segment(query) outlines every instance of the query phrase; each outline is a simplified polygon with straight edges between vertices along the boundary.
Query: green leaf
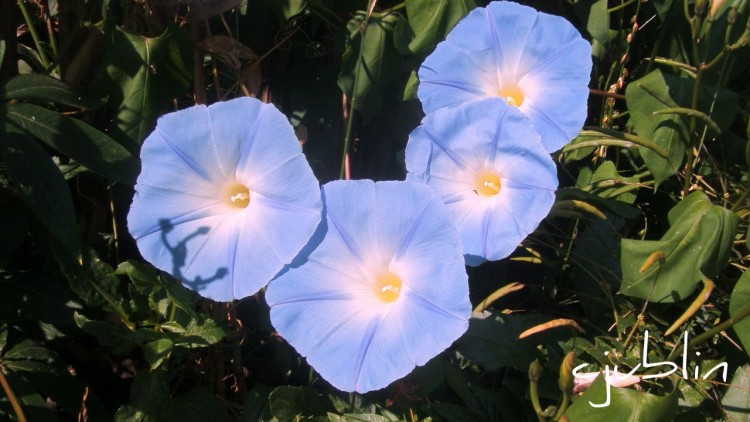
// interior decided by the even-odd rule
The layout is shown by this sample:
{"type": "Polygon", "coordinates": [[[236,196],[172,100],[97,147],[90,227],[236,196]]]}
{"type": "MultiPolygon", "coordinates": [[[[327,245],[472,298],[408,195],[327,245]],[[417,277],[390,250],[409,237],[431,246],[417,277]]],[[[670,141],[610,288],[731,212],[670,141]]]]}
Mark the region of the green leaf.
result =
{"type": "Polygon", "coordinates": [[[644,299],[648,298],[653,302],[672,302],[682,300],[691,295],[704,277],[712,278],[726,265],[738,225],[738,218],[736,214],[722,207],[713,204],[703,192],[697,191],[685,198],[670,211],[668,217],[671,226],[659,241],[623,239],[621,245],[621,261],[623,276],[623,281],[619,292],[628,296],[644,299]],[[648,257],[657,250],[665,254],[664,265],[657,263],[642,273],[640,269],[648,257]],[[649,294],[653,286],[653,292],[649,294]]]}
{"type": "Polygon", "coordinates": [[[488,370],[497,370],[504,367],[512,367],[525,371],[530,363],[537,355],[536,346],[546,334],[536,334],[533,339],[528,338],[519,340],[518,336],[525,330],[543,322],[543,317],[538,315],[504,315],[486,312],[482,317],[471,317],[468,330],[458,341],[458,351],[468,359],[482,366],[488,370]]]}
{"type": "Polygon", "coordinates": [[[110,266],[99,259],[93,251],[87,248],[84,250],[83,265],[73,260],[61,253],[60,248],[55,242],[50,242],[51,249],[56,257],[62,273],[68,280],[73,291],[88,305],[92,307],[106,309],[113,312],[117,312],[121,317],[125,316],[122,306],[124,300],[118,291],[119,281],[110,266]]]}
{"type": "Polygon", "coordinates": [[[307,0],[264,0],[267,5],[277,17],[280,26],[284,27],[289,20],[303,12],[307,5],[307,0]]]}
{"type": "MultiPolygon", "coordinates": [[[[0,369],[4,372],[9,385],[21,404],[27,420],[37,422],[57,422],[61,419],[56,414],[49,406],[45,398],[40,395],[31,385],[13,372],[0,369]]],[[[12,409],[3,391],[0,395],[0,419],[11,421],[17,420],[15,411],[12,409]]]]}
{"type": "Polygon", "coordinates": [[[125,262],[120,263],[116,269],[115,274],[120,275],[126,275],[132,282],[138,292],[144,294],[149,294],[162,289],[162,286],[155,268],[150,265],[136,261],[130,260],[125,262]]]}
{"type": "Polygon", "coordinates": [[[328,418],[329,422],[392,422],[392,420],[384,416],[376,414],[349,414],[339,415],[334,413],[328,412],[328,418]]]}
{"type": "Polygon", "coordinates": [[[627,106],[631,116],[631,121],[639,136],[647,138],[669,152],[669,158],[665,159],[648,149],[641,149],[641,155],[654,178],[657,186],[663,181],[676,173],[682,164],[689,141],[689,133],[684,119],[678,115],[653,115],[655,111],[671,108],[677,105],[683,105],[691,101],[692,81],[663,73],[659,70],[655,70],[644,77],[629,84],[626,90],[626,98],[627,106]]]}
{"type": "Polygon", "coordinates": [[[51,235],[60,241],[68,253],[76,259],[81,259],[81,246],[78,233],[75,212],[69,189],[61,173],[48,154],[35,142],[27,136],[15,130],[11,129],[0,133],[0,157],[5,165],[10,180],[14,182],[18,194],[51,235]]]}
{"type": "Polygon", "coordinates": [[[608,9],[608,4],[607,0],[577,0],[574,4],[573,10],[577,17],[586,24],[586,30],[592,37],[602,45],[606,45],[609,40],[610,21],[608,9]]]}
{"type": "Polygon", "coordinates": [[[0,99],[6,100],[27,101],[41,103],[51,103],[62,104],[82,109],[95,109],[100,107],[105,103],[102,100],[85,96],[81,93],[76,91],[64,83],[56,79],[46,75],[37,73],[29,73],[16,76],[8,81],[0,90],[0,99]]]}
{"type": "Polygon", "coordinates": [[[82,121],[46,109],[32,104],[8,104],[5,111],[7,118],[19,128],[27,132],[44,143],[81,164],[90,170],[113,181],[133,185],[139,171],[139,164],[137,159],[127,150],[113,139],[82,121]]]}
{"type": "Polygon", "coordinates": [[[408,50],[420,57],[426,57],[435,47],[466,14],[477,6],[474,0],[405,0],[405,5],[407,13],[409,26],[414,35],[408,45],[408,50]]]}
{"type": "Polygon", "coordinates": [[[341,72],[338,78],[338,85],[354,104],[355,109],[361,113],[362,120],[366,124],[370,122],[381,108],[385,87],[397,75],[402,58],[401,54],[396,49],[394,41],[394,32],[396,27],[403,19],[402,15],[395,13],[390,13],[383,16],[372,16],[367,23],[363,44],[360,29],[365,21],[365,12],[358,12],[353,19],[348,22],[347,26],[349,37],[342,61],[341,72]],[[360,61],[360,46],[362,47],[360,61]]]}
{"type": "Polygon", "coordinates": [[[609,406],[598,408],[594,407],[589,403],[598,404],[604,404],[607,396],[607,387],[605,379],[600,375],[582,396],[578,397],[568,409],[566,413],[571,422],[602,421],[608,420],[617,421],[648,422],[664,420],[671,420],[678,408],[678,397],[676,389],[663,396],[659,396],[631,388],[609,387],[610,401],[609,406]]]}
{"type": "Polygon", "coordinates": [[[81,314],[75,313],[74,318],[77,325],[86,332],[96,338],[101,344],[109,349],[114,355],[125,355],[134,349],[138,346],[133,337],[133,332],[122,325],[107,321],[102,321],[90,320],[81,314]]]}
{"type": "Polygon", "coordinates": [[[73,324],[73,311],[82,307],[76,300],[63,280],[36,273],[14,273],[0,276],[0,320],[11,321],[27,321],[36,323],[41,322],[57,325],[73,324]]]}
{"type": "Polygon", "coordinates": [[[269,399],[271,414],[278,419],[279,422],[288,422],[297,420],[298,416],[306,417],[315,416],[324,416],[330,411],[335,411],[334,407],[329,398],[323,395],[316,390],[308,387],[300,387],[282,386],[277,388],[270,394],[269,399]]]}
{"type": "Polygon", "coordinates": [[[241,422],[256,422],[265,421],[271,419],[269,404],[269,396],[272,391],[270,387],[260,383],[256,383],[250,391],[244,403],[244,410],[242,413],[241,422]]]}
{"type": "Polygon", "coordinates": [[[738,422],[747,421],[750,416],[750,365],[746,364],[737,369],[731,380],[730,385],[723,397],[721,403],[725,414],[726,422],[738,422]]]}
{"type": "Polygon", "coordinates": [[[214,320],[206,318],[207,319],[193,319],[187,326],[184,333],[179,338],[175,339],[175,345],[191,348],[204,347],[217,343],[226,335],[225,330],[217,324],[214,320]]]}
{"type": "Polygon", "coordinates": [[[160,370],[145,372],[140,372],[133,382],[130,395],[132,406],[137,409],[150,416],[155,416],[168,399],[169,395],[169,386],[168,377],[166,371],[160,370]]]}
{"type": "Polygon", "coordinates": [[[170,24],[162,35],[152,38],[131,34],[118,27],[114,30],[104,57],[103,71],[95,82],[93,90],[97,96],[108,97],[108,105],[113,113],[114,123],[109,129],[114,137],[132,147],[141,143],[153,128],[159,115],[173,107],[170,101],[189,87],[191,80],[191,42],[188,35],[178,26],[170,24]]]}
{"type": "Polygon", "coordinates": [[[154,370],[160,367],[164,361],[168,359],[171,354],[173,347],[173,342],[168,338],[160,338],[160,339],[149,342],[142,347],[146,361],[150,364],[151,369],[154,370]]]}
{"type": "Polygon", "coordinates": [[[203,387],[197,387],[187,393],[169,401],[163,408],[158,420],[169,422],[203,422],[207,421],[216,422],[227,422],[231,421],[227,411],[226,405],[217,399],[216,397],[203,387]]]}
{"type": "MultiPolygon", "coordinates": [[[[750,307],[750,271],[745,271],[738,280],[733,289],[731,294],[729,306],[729,313],[731,317],[736,318],[743,309],[750,307]]],[[[733,327],[734,332],[736,333],[746,352],[750,354],[750,317],[746,317],[735,324],[733,327]]]]}

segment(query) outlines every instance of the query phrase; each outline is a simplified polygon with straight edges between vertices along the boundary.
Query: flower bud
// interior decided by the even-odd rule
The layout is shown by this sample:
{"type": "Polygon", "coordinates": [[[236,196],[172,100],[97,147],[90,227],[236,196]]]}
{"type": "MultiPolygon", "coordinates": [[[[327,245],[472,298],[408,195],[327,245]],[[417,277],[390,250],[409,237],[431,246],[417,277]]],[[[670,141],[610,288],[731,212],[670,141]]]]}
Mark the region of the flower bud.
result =
{"type": "Polygon", "coordinates": [[[538,359],[536,359],[530,364],[529,369],[529,380],[533,382],[537,382],[541,377],[542,373],[542,367],[538,359]]]}
{"type": "Polygon", "coordinates": [[[704,15],[708,5],[708,0],[696,0],[694,6],[695,15],[701,17],[704,15]]]}
{"type": "Polygon", "coordinates": [[[574,367],[576,354],[574,351],[569,351],[566,355],[563,360],[560,367],[558,382],[558,386],[562,392],[569,394],[572,392],[574,385],[574,380],[575,378],[572,372],[574,367]]]}

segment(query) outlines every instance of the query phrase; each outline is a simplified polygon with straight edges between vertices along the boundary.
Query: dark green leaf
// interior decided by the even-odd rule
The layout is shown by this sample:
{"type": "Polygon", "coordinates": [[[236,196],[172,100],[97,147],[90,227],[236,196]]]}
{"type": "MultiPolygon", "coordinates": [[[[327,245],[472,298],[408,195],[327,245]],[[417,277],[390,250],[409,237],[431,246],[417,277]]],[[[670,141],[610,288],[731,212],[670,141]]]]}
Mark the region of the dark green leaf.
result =
{"type": "Polygon", "coordinates": [[[300,387],[282,386],[277,388],[270,394],[269,398],[271,413],[280,422],[286,422],[295,421],[298,416],[306,417],[315,416],[324,416],[330,411],[335,411],[332,403],[327,397],[321,394],[317,390],[307,387],[300,387]]]}
{"type": "Polygon", "coordinates": [[[682,300],[690,296],[704,277],[712,278],[726,265],[732,246],[739,219],[736,214],[722,207],[714,205],[703,192],[697,191],[685,198],[668,213],[670,228],[659,241],[622,239],[621,262],[623,277],[620,293],[642,299],[649,299],[653,302],[672,302],[682,300]],[[656,263],[643,273],[640,270],[647,258],[656,251],[661,251],[666,257],[663,265],[656,263]]]}
{"type": "Polygon", "coordinates": [[[54,279],[44,275],[29,273],[17,273],[0,276],[0,320],[11,321],[18,321],[43,322],[58,325],[73,324],[72,318],[74,310],[81,308],[68,288],[64,279],[54,279]]]}
{"type": "Polygon", "coordinates": [[[255,422],[266,421],[271,419],[269,404],[269,396],[272,391],[272,389],[264,384],[256,383],[250,391],[244,403],[244,410],[240,422],[255,422]]]}
{"type": "Polygon", "coordinates": [[[81,259],[81,248],[74,208],[69,189],[59,170],[50,157],[38,144],[26,135],[14,130],[5,130],[0,135],[0,156],[6,167],[9,178],[13,181],[21,198],[50,233],[61,242],[68,254],[77,259],[81,259]]]}
{"type": "Polygon", "coordinates": [[[607,387],[605,379],[600,375],[581,397],[578,397],[566,412],[571,422],[600,421],[608,420],[615,421],[649,422],[664,420],[671,420],[677,410],[678,398],[676,389],[664,396],[659,396],[631,388],[609,387],[610,401],[609,406],[596,408],[589,403],[600,404],[605,404],[607,396],[607,387]]]}
{"type": "Polygon", "coordinates": [[[481,318],[475,317],[470,318],[468,331],[458,340],[458,350],[465,357],[489,370],[497,370],[504,367],[512,367],[526,371],[530,362],[536,358],[536,346],[544,334],[537,335],[534,339],[518,339],[519,334],[527,329],[544,322],[543,317],[538,315],[502,315],[495,313],[486,313],[481,318]]]}
{"type": "Polygon", "coordinates": [[[721,401],[727,422],[740,422],[749,420],[750,416],[750,365],[746,364],[737,369],[731,380],[729,387],[721,401]]]}
{"type": "Polygon", "coordinates": [[[37,102],[38,103],[54,103],[67,105],[81,109],[96,109],[104,104],[103,100],[88,97],[74,90],[64,83],[49,76],[37,73],[19,75],[9,80],[0,90],[0,99],[9,100],[37,102]]]}
{"type": "Polygon", "coordinates": [[[95,308],[103,308],[123,315],[122,307],[123,299],[118,292],[119,281],[109,265],[100,260],[91,249],[84,249],[83,265],[62,254],[58,245],[51,241],[50,246],[57,259],[61,271],[69,281],[72,290],[88,305],[95,308]]]}
{"type": "Polygon", "coordinates": [[[109,128],[115,138],[127,140],[130,146],[139,145],[153,128],[158,116],[172,107],[171,100],[182,93],[191,83],[190,63],[191,41],[186,33],[176,25],[169,25],[165,33],[155,38],[149,38],[129,33],[118,27],[114,31],[104,57],[103,71],[95,83],[95,94],[104,97],[109,96],[108,103],[114,114],[114,125],[109,128]]]}
{"type": "Polygon", "coordinates": [[[168,338],[160,338],[160,339],[149,342],[142,347],[146,361],[150,364],[151,369],[154,370],[161,366],[164,361],[168,359],[171,354],[173,347],[173,342],[168,338]]]}
{"type": "MultiPolygon", "coordinates": [[[[750,271],[745,271],[739,279],[733,289],[730,297],[729,310],[730,316],[736,319],[739,313],[750,306],[750,271]]],[[[734,331],[747,352],[750,353],[750,317],[746,317],[733,326],[734,331]]]]}
{"type": "MultiPolygon", "coordinates": [[[[23,408],[24,414],[29,421],[38,422],[57,422],[59,419],[50,407],[45,399],[27,382],[17,375],[10,371],[3,371],[10,386],[23,408]]],[[[13,421],[17,420],[15,412],[10,405],[3,391],[0,395],[0,417],[4,420],[13,421]]]]}
{"type": "Polygon", "coordinates": [[[225,405],[212,394],[202,387],[198,387],[185,394],[170,400],[162,410],[159,420],[170,422],[203,422],[207,421],[216,422],[228,422],[231,420],[227,412],[225,405]]]}
{"type": "Polygon", "coordinates": [[[677,172],[682,165],[689,140],[689,134],[684,118],[678,115],[653,115],[654,112],[691,102],[692,81],[663,73],[659,70],[655,70],[644,77],[629,84],[626,90],[626,101],[631,116],[631,120],[639,136],[649,139],[670,153],[669,158],[665,159],[648,149],[641,149],[641,155],[654,178],[657,186],[663,181],[677,172]]]}
{"type": "Polygon", "coordinates": [[[175,339],[175,345],[191,348],[202,347],[208,346],[218,342],[224,337],[225,332],[213,319],[192,319],[187,326],[184,333],[179,338],[175,339]]]}
{"type": "Polygon", "coordinates": [[[133,185],[139,171],[139,164],[137,159],[121,145],[105,134],[83,122],[32,104],[19,103],[6,105],[7,117],[13,124],[94,172],[113,181],[133,185]]]}
{"type": "Polygon", "coordinates": [[[349,37],[346,50],[344,54],[341,72],[338,79],[338,84],[342,91],[348,95],[350,101],[354,102],[355,109],[359,111],[365,124],[369,123],[381,108],[385,86],[397,75],[402,58],[401,54],[397,51],[394,42],[394,32],[397,24],[403,20],[402,14],[390,13],[383,16],[374,16],[370,18],[367,25],[363,44],[360,30],[365,18],[364,12],[359,12],[348,24],[349,37]],[[360,45],[362,47],[360,60],[360,45]]]}
{"type": "Polygon", "coordinates": [[[577,0],[574,5],[574,12],[586,25],[587,32],[602,45],[606,45],[609,40],[608,36],[610,28],[610,23],[607,0],[577,0]]]}
{"type": "Polygon", "coordinates": [[[160,370],[145,372],[140,372],[133,382],[131,389],[131,403],[133,407],[150,416],[156,415],[169,398],[169,385],[167,372],[160,370]]]}
{"type": "Polygon", "coordinates": [[[406,0],[405,5],[408,17],[408,23],[414,36],[408,44],[408,48],[412,53],[425,58],[435,47],[466,14],[477,6],[474,0],[406,0]]]}
{"type": "Polygon", "coordinates": [[[76,324],[82,329],[97,339],[101,344],[109,349],[114,355],[123,355],[129,352],[138,346],[133,337],[133,332],[122,325],[107,321],[88,320],[85,316],[76,313],[74,317],[76,324]]]}

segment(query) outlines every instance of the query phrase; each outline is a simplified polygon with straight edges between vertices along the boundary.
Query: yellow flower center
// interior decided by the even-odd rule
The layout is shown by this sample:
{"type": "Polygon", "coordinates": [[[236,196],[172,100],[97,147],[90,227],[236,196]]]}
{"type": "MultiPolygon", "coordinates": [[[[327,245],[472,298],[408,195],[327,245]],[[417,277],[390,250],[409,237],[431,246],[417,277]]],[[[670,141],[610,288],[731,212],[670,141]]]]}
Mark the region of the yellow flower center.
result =
{"type": "Polygon", "coordinates": [[[483,171],[477,176],[476,181],[476,192],[483,196],[490,197],[498,194],[501,188],[501,183],[499,175],[493,172],[489,171],[483,171]]]}
{"type": "Polygon", "coordinates": [[[228,204],[234,207],[239,208],[245,208],[249,205],[250,199],[250,193],[249,189],[245,186],[241,184],[237,183],[232,183],[225,191],[225,197],[228,204]]]}
{"type": "Polygon", "coordinates": [[[378,277],[375,283],[375,294],[382,302],[389,303],[395,301],[400,296],[402,280],[394,274],[390,272],[387,272],[378,277]]]}
{"type": "Polygon", "coordinates": [[[516,107],[520,107],[523,102],[525,97],[523,93],[520,89],[515,86],[511,86],[499,89],[498,95],[505,100],[508,105],[511,105],[516,107]]]}

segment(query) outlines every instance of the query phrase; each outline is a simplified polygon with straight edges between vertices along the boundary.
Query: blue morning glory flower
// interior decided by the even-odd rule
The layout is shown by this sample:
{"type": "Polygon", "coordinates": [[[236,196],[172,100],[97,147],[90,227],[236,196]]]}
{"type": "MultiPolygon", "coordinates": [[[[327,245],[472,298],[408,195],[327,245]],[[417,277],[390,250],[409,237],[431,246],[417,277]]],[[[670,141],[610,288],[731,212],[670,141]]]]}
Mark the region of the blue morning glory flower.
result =
{"type": "Polygon", "coordinates": [[[141,149],[142,171],[137,181],[136,192],[128,217],[128,227],[143,257],[158,268],[168,272],[205,297],[221,301],[228,301],[253,294],[265,285],[296,256],[312,235],[320,221],[322,206],[319,186],[302,152],[293,130],[286,117],[272,106],[250,98],[240,98],[208,106],[196,106],[165,115],[159,119],[155,130],[144,142],[141,149]]]}
{"type": "Polygon", "coordinates": [[[555,165],[530,122],[518,109],[497,98],[489,98],[452,107],[440,109],[426,116],[421,125],[410,134],[406,149],[407,180],[428,184],[450,208],[462,239],[467,265],[477,265],[486,260],[498,260],[508,256],[525,237],[534,230],[548,213],[555,199],[554,192],[558,185],[555,165]]]}
{"type": "Polygon", "coordinates": [[[587,116],[588,81],[592,65],[590,46],[573,26],[563,18],[538,12],[529,7],[504,1],[490,3],[487,7],[475,9],[456,25],[447,37],[423,63],[418,73],[420,82],[418,93],[425,112],[429,113],[443,107],[455,105],[487,97],[500,97],[523,112],[542,136],[542,143],[549,152],[558,150],[578,134],[587,116]]]}
{"type": "Polygon", "coordinates": [[[317,245],[304,262],[281,275],[267,287],[266,299],[271,308],[271,322],[281,336],[293,346],[323,378],[340,390],[363,392],[379,389],[406,375],[417,365],[422,365],[451,345],[467,328],[471,310],[468,294],[468,281],[461,252],[460,241],[447,207],[425,185],[403,182],[359,181],[333,181],[323,186],[326,217],[311,243],[317,245]]]}

